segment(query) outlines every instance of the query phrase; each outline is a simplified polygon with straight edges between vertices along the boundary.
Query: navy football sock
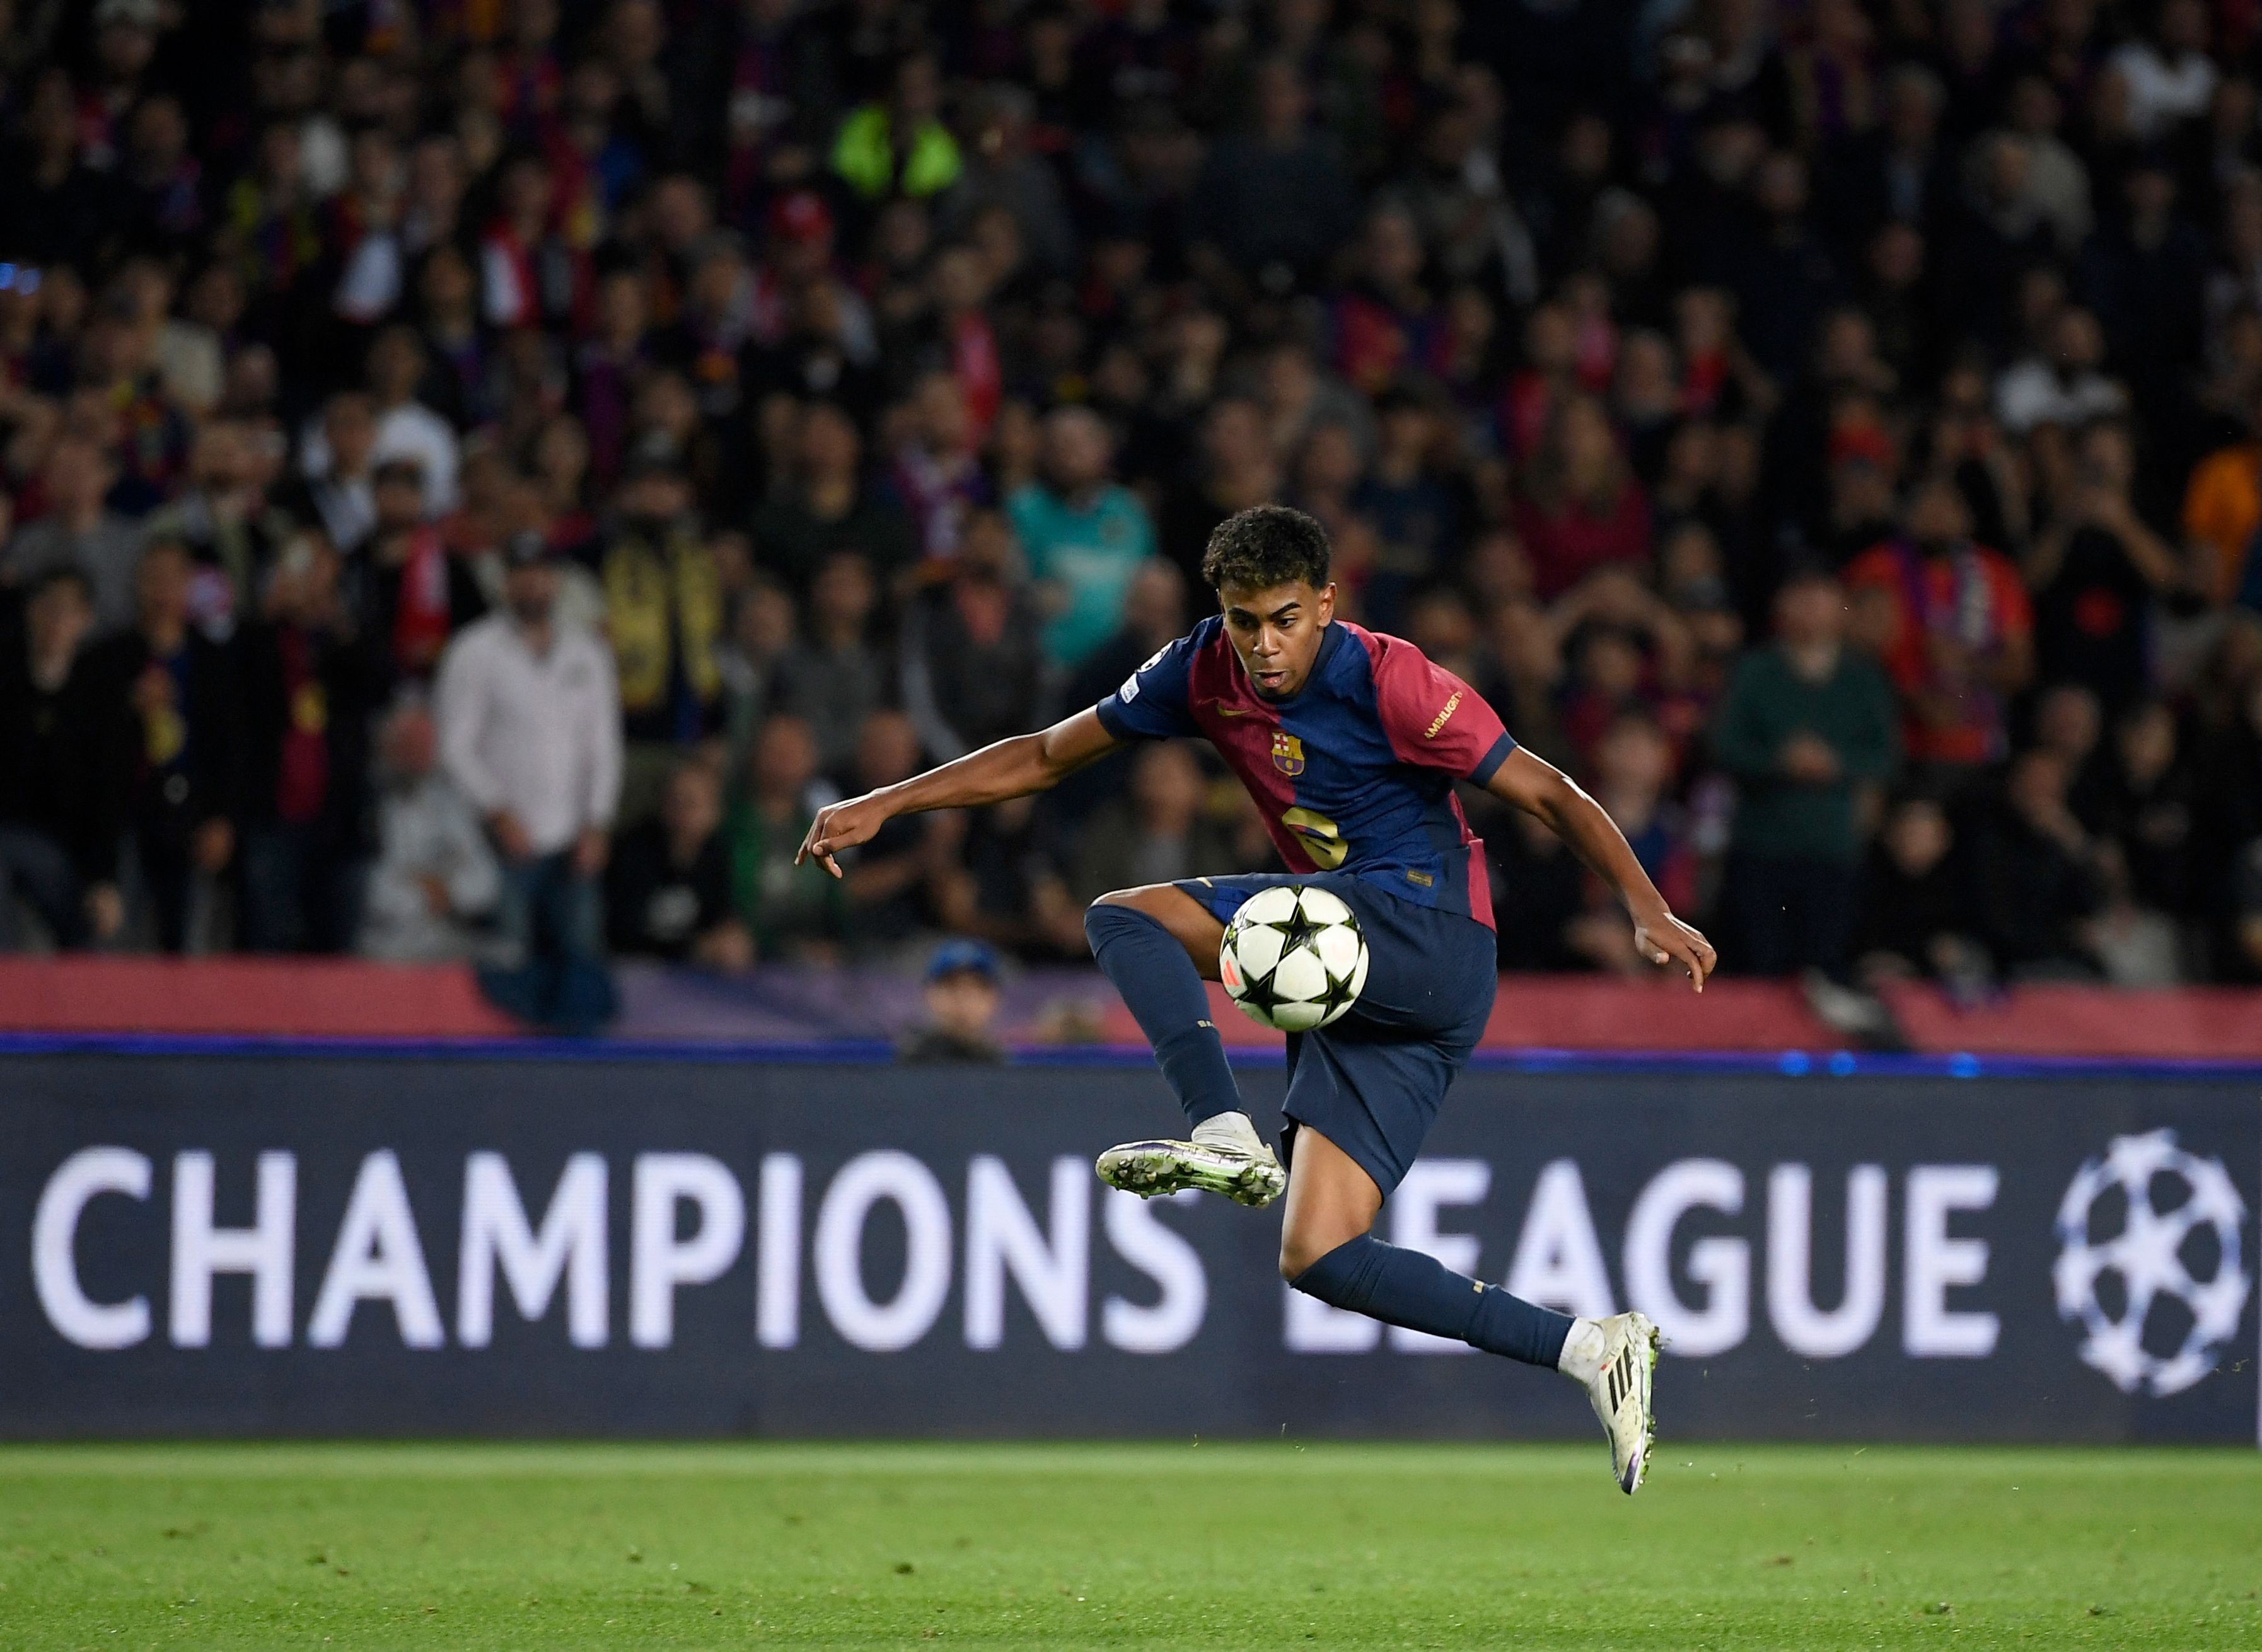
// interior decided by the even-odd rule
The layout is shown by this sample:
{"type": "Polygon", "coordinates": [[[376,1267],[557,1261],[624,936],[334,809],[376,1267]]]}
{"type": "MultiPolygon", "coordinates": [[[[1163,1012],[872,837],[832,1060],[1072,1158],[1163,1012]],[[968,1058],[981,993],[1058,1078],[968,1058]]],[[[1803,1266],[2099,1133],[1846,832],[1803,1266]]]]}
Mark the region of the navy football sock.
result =
{"type": "Polygon", "coordinates": [[[1428,1254],[1386,1244],[1369,1235],[1362,1235],[1328,1253],[1292,1282],[1293,1288],[1334,1305],[1410,1329],[1462,1340],[1475,1347],[1531,1364],[1555,1368],[1574,1319],[1452,1271],[1428,1254]]]}
{"type": "Polygon", "coordinates": [[[1191,957],[1158,919],[1127,905],[1097,903],[1087,909],[1084,926],[1095,958],[1150,1041],[1157,1062],[1194,1125],[1223,1112],[1245,1110],[1213,1021],[1207,992],[1191,957]]]}

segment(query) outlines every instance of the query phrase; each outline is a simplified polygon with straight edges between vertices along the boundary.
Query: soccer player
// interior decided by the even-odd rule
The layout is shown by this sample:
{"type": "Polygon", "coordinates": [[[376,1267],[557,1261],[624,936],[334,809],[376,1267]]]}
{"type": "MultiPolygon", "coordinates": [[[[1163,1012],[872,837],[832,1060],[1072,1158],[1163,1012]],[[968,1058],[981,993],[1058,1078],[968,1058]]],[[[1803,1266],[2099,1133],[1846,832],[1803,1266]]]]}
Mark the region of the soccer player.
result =
{"type": "Polygon", "coordinates": [[[1127,741],[1199,736],[1209,740],[1250,792],[1290,872],[1153,885],[1106,894],[1086,914],[1092,952],[1147,1035],[1192,1126],[1188,1139],[1127,1143],[1100,1156],[1104,1182],[1146,1196],[1198,1187],[1259,1208],[1286,1194],[1279,1268],[1293,1287],[1329,1304],[1568,1375],[1584,1386],[1610,1440],[1615,1478],[1628,1494],[1641,1483],[1654,1425],[1651,1401],[1658,1332],[1639,1311],[1592,1321],[1551,1311],[1372,1235],[1379,1208],[1414,1161],[1448,1088],[1485,1029],[1498,982],[1483,844],[1471,834],[1452,788],[1466,780],[1543,819],[1618,894],[1646,959],[1678,965],[1700,993],[1716,958],[1704,937],[1675,916],[1603,809],[1561,772],[1517,745],[1481,697],[1405,642],[1336,620],[1329,539],[1315,520],[1282,506],[1241,511],[1213,532],[1202,565],[1222,610],[1150,657],[1114,694],[1041,732],[1007,739],[918,776],[822,809],[801,849],[839,876],[836,858],[901,813],[988,805],[1042,790],[1127,741]],[[1260,1138],[1237,1092],[1202,981],[1217,979],[1224,927],[1251,893],[1279,883],[1323,887],[1357,915],[1370,953],[1370,973],[1351,1011],[1326,1028],[1289,1037],[1280,1162],[1260,1138]]]}

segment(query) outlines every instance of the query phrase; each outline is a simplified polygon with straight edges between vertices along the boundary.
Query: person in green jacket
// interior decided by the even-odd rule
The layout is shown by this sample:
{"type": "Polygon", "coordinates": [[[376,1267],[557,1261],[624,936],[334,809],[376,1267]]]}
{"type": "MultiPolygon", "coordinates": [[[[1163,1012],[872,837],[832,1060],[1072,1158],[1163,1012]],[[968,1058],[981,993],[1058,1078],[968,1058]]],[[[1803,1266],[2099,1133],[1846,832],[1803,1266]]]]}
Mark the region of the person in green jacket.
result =
{"type": "Polygon", "coordinates": [[[1792,574],[1775,600],[1776,639],[1740,659],[1715,724],[1714,753],[1739,785],[1740,796],[1723,897],[1741,965],[1755,974],[1783,975],[1814,969],[1841,975],[1856,906],[1863,834],[1860,816],[1863,790],[1883,785],[1897,763],[1896,714],[1890,684],[1875,661],[1846,645],[1846,593],[1830,575],[1814,569],[1792,574]]]}
{"type": "Polygon", "coordinates": [[[939,118],[940,78],[933,56],[916,52],[897,65],[889,98],[860,105],[848,115],[836,137],[832,157],[833,170],[867,201],[880,201],[896,194],[922,200],[938,195],[958,180],[964,165],[956,140],[939,118]]]}
{"type": "Polygon", "coordinates": [[[744,793],[730,810],[723,829],[731,866],[733,906],[754,939],[759,959],[825,959],[845,937],[846,924],[845,887],[812,863],[796,866],[796,852],[820,801],[830,801],[818,790],[818,750],[814,734],[803,719],[779,713],[766,719],[755,738],[744,793]]]}

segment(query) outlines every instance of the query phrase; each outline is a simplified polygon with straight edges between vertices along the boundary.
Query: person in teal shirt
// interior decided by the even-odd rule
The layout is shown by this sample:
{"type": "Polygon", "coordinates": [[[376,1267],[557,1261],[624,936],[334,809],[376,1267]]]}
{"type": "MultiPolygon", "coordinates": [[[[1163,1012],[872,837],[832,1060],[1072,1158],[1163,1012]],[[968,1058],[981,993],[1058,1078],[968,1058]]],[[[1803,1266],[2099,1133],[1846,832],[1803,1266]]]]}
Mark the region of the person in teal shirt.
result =
{"type": "Polygon", "coordinates": [[[1153,528],[1144,506],[1130,490],[1111,480],[1112,442],[1105,423],[1087,407],[1065,407],[1048,415],[1044,429],[1044,482],[1024,485],[1008,499],[1008,514],[1051,614],[1042,633],[1047,658],[1060,670],[1071,670],[1110,637],[1120,625],[1126,593],[1139,566],[1156,554],[1153,528]]]}

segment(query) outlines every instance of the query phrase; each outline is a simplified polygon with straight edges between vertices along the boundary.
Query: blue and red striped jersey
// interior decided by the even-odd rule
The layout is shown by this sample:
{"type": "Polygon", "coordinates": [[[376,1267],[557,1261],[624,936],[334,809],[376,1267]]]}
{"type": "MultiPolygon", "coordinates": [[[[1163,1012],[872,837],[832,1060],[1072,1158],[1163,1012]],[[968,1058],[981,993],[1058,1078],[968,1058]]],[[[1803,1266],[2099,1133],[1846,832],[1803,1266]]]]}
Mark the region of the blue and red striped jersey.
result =
{"type": "Polygon", "coordinates": [[[1119,740],[1201,736],[1213,744],[1253,796],[1289,869],[1344,872],[1375,881],[1400,897],[1494,923],[1480,841],[1471,832],[1452,788],[1457,779],[1487,784],[1516,743],[1482,696],[1407,642],[1338,621],[1328,628],[1308,679],[1293,697],[1269,700],[1257,693],[1216,615],[1155,655],[1095,710],[1105,728],[1119,740]]]}

